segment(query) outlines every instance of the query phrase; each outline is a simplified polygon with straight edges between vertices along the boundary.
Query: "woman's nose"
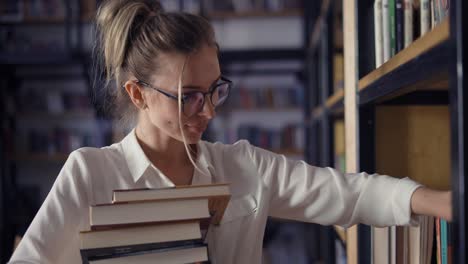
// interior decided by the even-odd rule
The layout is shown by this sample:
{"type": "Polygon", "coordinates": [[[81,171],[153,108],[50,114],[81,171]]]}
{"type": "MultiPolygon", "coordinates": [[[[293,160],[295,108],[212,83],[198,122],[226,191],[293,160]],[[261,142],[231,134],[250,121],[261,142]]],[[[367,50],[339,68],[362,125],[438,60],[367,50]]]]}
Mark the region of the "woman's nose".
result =
{"type": "Polygon", "coordinates": [[[200,114],[205,116],[211,119],[216,115],[215,107],[214,106],[209,98],[205,98],[205,103],[201,112],[200,113],[200,114]]]}

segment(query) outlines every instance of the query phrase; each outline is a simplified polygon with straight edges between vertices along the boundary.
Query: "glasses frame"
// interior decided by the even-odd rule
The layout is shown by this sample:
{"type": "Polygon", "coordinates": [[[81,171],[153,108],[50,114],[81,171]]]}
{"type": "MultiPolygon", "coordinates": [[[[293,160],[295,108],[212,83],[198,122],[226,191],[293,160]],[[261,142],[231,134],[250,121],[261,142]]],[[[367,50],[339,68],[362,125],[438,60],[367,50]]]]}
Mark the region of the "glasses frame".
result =
{"type": "MultiPolygon", "coordinates": [[[[219,106],[220,105],[217,106],[213,104],[213,93],[217,87],[218,87],[227,83],[228,84],[228,88],[226,100],[230,93],[230,91],[233,85],[233,82],[225,77],[224,76],[220,76],[220,77],[216,82],[211,85],[208,91],[209,92],[193,91],[187,93],[199,93],[203,95],[203,102],[201,106],[199,111],[189,116],[194,116],[202,111],[206,102],[206,95],[210,95],[210,102],[215,108],[219,106]],[[224,82],[222,83],[216,83],[220,80],[224,82]]],[[[154,87],[146,82],[137,79],[135,83],[140,84],[161,93],[169,98],[177,101],[178,100],[178,96],[170,93],[160,88],[154,87]]],[[[184,110],[184,105],[185,107],[185,102],[183,94],[181,100],[182,104],[184,110]]],[[[186,115],[185,111],[183,111],[184,115],[188,116],[189,115],[186,115]]]]}

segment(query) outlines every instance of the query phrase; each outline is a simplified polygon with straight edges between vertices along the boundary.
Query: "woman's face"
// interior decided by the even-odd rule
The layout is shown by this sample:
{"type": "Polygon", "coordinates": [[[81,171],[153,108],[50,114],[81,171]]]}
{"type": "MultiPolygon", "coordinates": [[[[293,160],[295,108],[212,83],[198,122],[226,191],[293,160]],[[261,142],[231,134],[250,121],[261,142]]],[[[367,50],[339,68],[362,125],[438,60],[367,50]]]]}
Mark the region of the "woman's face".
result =
{"type": "MultiPolygon", "coordinates": [[[[180,54],[170,53],[161,54],[158,60],[159,69],[157,74],[154,74],[151,79],[149,85],[162,90],[172,95],[178,96],[178,86],[179,78],[185,61],[185,68],[182,74],[182,94],[197,91],[208,92],[212,85],[217,82],[220,77],[220,69],[217,54],[217,49],[211,46],[203,45],[197,52],[188,56],[180,54]]],[[[171,137],[182,142],[182,135],[180,130],[178,113],[178,101],[150,88],[144,88],[143,95],[148,107],[145,111],[147,115],[147,119],[152,125],[171,137]]],[[[209,95],[205,96],[205,103],[201,111],[191,116],[186,116],[182,111],[181,120],[181,124],[188,144],[194,144],[200,140],[209,122],[215,115],[215,110],[210,100],[209,95]]]]}

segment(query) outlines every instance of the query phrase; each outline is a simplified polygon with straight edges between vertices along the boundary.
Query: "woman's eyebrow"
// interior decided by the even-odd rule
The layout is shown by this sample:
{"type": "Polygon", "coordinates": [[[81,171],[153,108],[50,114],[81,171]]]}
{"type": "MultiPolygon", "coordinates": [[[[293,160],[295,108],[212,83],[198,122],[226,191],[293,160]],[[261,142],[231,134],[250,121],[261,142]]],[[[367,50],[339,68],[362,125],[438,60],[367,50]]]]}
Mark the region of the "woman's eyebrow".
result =
{"type": "MultiPolygon", "coordinates": [[[[186,85],[182,87],[183,89],[198,90],[202,90],[203,88],[203,87],[195,85],[186,85]]],[[[211,84],[210,87],[215,83],[220,80],[221,76],[220,74],[211,84]]]]}

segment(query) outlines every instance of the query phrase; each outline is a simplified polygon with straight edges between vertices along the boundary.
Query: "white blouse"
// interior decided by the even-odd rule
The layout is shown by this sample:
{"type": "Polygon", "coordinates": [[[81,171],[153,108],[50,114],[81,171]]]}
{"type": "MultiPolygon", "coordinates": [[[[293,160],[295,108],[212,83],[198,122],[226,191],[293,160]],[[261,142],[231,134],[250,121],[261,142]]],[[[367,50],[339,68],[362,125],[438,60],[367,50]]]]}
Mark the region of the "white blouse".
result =
{"type": "MultiPolygon", "coordinates": [[[[211,228],[207,236],[211,263],[261,263],[264,231],[268,216],[329,225],[334,224],[348,227],[358,223],[363,223],[376,226],[406,225],[415,223],[411,213],[410,200],[412,194],[420,185],[408,178],[401,179],[373,174],[369,175],[365,173],[345,174],[331,168],[321,168],[312,166],[302,161],[289,160],[285,157],[250,145],[247,141],[241,140],[232,145],[202,141],[198,143],[199,152],[196,162],[204,174],[195,170],[192,184],[201,184],[227,182],[231,184],[231,200],[220,225],[211,228]]],[[[160,170],[153,165],[145,155],[136,138],[134,129],[121,142],[102,148],[82,148],[72,152],[64,165],[48,195],[11,258],[9,263],[64,263],[81,264],[79,231],[89,229],[89,205],[111,202],[113,189],[140,188],[146,187],[153,188],[175,186],[160,170]]]]}

